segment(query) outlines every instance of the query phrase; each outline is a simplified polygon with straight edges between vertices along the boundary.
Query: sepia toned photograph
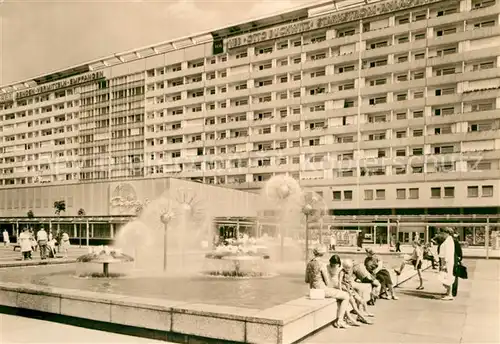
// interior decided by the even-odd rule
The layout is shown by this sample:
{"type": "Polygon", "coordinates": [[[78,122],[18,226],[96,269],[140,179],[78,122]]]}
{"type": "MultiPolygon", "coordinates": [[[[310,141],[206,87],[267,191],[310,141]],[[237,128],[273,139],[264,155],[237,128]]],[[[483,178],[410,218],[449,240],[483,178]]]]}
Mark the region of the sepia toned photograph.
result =
{"type": "Polygon", "coordinates": [[[475,344],[500,343],[500,0],[0,0],[0,299],[0,344],[29,343],[335,344],[475,344]]]}

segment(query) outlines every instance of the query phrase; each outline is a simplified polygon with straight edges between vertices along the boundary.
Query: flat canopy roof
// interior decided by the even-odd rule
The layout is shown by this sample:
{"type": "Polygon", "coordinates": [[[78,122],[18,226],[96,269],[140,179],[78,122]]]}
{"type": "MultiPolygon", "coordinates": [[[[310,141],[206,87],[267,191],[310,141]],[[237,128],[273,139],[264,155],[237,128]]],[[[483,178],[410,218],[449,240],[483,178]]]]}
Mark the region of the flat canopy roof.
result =
{"type": "Polygon", "coordinates": [[[49,72],[36,77],[11,83],[4,85],[0,85],[0,95],[5,94],[32,87],[34,82],[38,85],[94,70],[129,61],[186,47],[192,45],[213,41],[213,39],[221,39],[266,28],[278,24],[283,24],[308,18],[311,10],[324,8],[328,8],[335,11],[380,1],[382,0],[347,0],[329,1],[321,0],[284,11],[228,25],[224,27],[208,31],[197,33],[142,47],[114,54],[58,70],[49,72]]]}

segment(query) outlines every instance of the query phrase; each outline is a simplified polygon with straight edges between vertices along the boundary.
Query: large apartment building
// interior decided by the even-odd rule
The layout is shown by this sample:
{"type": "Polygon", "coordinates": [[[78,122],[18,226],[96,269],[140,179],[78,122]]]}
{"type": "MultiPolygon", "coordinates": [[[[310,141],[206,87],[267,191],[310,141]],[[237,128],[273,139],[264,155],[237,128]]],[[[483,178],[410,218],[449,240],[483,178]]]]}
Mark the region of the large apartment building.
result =
{"type": "Polygon", "coordinates": [[[360,209],[396,213],[401,209],[413,214],[445,208],[452,212],[473,212],[478,207],[497,213],[500,202],[500,0],[472,0],[450,1],[427,0],[353,1],[347,0],[317,5],[119,54],[2,87],[0,95],[0,185],[4,188],[15,188],[44,183],[86,182],[144,177],[159,178],[169,176],[248,190],[257,190],[274,174],[287,174],[297,179],[303,187],[311,188],[322,194],[333,213],[354,213],[360,209]]]}

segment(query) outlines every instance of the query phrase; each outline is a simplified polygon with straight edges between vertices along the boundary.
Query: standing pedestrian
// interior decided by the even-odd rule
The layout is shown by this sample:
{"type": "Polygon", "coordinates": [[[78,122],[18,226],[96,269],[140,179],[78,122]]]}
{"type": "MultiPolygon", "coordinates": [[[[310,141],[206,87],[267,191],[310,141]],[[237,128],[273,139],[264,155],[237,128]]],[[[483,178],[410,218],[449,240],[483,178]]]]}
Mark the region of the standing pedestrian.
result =
{"type": "Polygon", "coordinates": [[[446,292],[442,300],[453,300],[452,291],[452,286],[454,282],[455,278],[454,274],[455,258],[455,244],[452,236],[454,233],[453,229],[446,227],[441,230],[441,235],[444,239],[439,249],[440,267],[440,279],[442,283],[446,290],[446,292]]]}
{"type": "Polygon", "coordinates": [[[10,239],[8,231],[5,228],[3,231],[3,238],[4,246],[6,246],[10,244],[10,239]]]}
{"type": "Polygon", "coordinates": [[[454,274],[455,278],[454,282],[452,286],[452,297],[456,297],[458,293],[458,286],[459,278],[456,273],[456,267],[461,264],[461,262],[463,258],[463,254],[461,246],[459,241],[458,240],[458,234],[455,232],[453,236],[454,244],[454,252],[455,256],[454,267],[454,274]]]}
{"type": "Polygon", "coordinates": [[[358,249],[356,250],[360,251],[363,247],[364,235],[363,231],[359,230],[357,236],[357,245],[358,249]]]}
{"type": "Polygon", "coordinates": [[[69,236],[66,232],[62,232],[64,233],[60,234],[60,240],[59,245],[60,249],[60,253],[62,253],[64,258],[67,258],[70,245],[70,240],[69,236]]]}
{"type": "Polygon", "coordinates": [[[336,247],[336,242],[337,242],[335,233],[333,232],[332,231],[330,238],[330,251],[335,251],[336,247]]]}
{"type": "Polygon", "coordinates": [[[32,251],[31,237],[27,227],[23,229],[23,231],[19,236],[19,241],[20,249],[22,254],[22,258],[23,260],[32,259],[31,253],[32,251]]]}
{"type": "Polygon", "coordinates": [[[41,227],[41,228],[37,233],[37,240],[40,252],[40,256],[41,260],[45,260],[46,259],[47,251],[48,235],[46,231],[45,231],[43,227],[41,227]]]}

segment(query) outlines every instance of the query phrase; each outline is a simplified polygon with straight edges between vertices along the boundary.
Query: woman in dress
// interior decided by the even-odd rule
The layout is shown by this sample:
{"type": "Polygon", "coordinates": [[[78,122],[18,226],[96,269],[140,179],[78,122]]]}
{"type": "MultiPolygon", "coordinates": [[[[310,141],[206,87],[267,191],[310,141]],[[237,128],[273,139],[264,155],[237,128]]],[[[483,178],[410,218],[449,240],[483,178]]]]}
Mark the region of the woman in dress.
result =
{"type": "Polygon", "coordinates": [[[365,317],[374,315],[366,313],[360,309],[364,306],[366,311],[366,303],[352,286],[352,268],[350,271],[348,267],[352,267],[352,261],[350,264],[348,259],[343,263],[338,255],[332,255],[329,261],[328,271],[330,276],[330,286],[334,288],[341,289],[349,294],[349,302],[352,309],[352,313],[358,317],[352,317],[348,311],[346,314],[346,321],[348,325],[359,326],[359,322],[366,324],[372,324],[365,317]]]}
{"type": "Polygon", "coordinates": [[[326,265],[322,260],[322,258],[326,253],[326,248],[322,246],[314,249],[313,252],[314,258],[309,261],[306,268],[305,283],[309,284],[310,289],[320,289],[324,290],[325,298],[332,298],[338,301],[337,316],[332,325],[337,328],[348,328],[349,326],[344,321],[349,301],[349,295],[345,292],[339,289],[328,287],[330,278],[329,277],[326,265]]]}
{"type": "Polygon", "coordinates": [[[65,232],[63,232],[61,236],[61,242],[60,240],[61,249],[61,253],[62,253],[64,258],[66,258],[68,256],[68,252],[70,244],[69,235],[65,232]]]}
{"type": "Polygon", "coordinates": [[[19,236],[19,241],[20,249],[22,254],[22,258],[23,260],[32,259],[31,253],[32,249],[31,236],[28,230],[28,228],[24,228],[22,233],[19,236]]]}

